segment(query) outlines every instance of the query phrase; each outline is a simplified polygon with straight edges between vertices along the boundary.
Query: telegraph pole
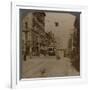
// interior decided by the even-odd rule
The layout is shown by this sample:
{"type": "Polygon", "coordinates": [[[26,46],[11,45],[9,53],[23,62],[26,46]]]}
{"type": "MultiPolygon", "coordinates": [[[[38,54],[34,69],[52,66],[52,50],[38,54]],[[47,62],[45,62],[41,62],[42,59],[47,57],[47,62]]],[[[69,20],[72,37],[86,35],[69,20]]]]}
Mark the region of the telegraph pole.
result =
{"type": "Polygon", "coordinates": [[[30,31],[28,29],[28,23],[26,21],[25,26],[26,30],[21,31],[24,32],[25,37],[25,41],[24,45],[25,43],[25,48],[24,57],[24,61],[26,61],[26,58],[29,53],[30,45],[29,46],[28,34],[30,31]]]}

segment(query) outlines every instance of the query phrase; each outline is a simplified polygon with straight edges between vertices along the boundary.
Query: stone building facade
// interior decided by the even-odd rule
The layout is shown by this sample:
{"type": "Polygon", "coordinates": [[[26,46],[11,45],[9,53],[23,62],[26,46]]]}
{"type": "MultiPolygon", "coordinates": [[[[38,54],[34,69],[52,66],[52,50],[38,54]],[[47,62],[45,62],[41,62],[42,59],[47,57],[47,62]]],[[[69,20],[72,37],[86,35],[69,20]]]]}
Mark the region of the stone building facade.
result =
{"type": "Polygon", "coordinates": [[[80,14],[78,14],[77,16],[76,14],[76,19],[74,24],[75,28],[73,35],[73,48],[74,46],[73,51],[73,57],[72,55],[73,60],[72,63],[74,67],[75,67],[77,71],[80,71],[80,14]]]}
{"type": "Polygon", "coordinates": [[[33,52],[32,51],[33,56],[39,56],[40,54],[40,50],[43,46],[44,48],[46,36],[45,29],[45,13],[43,12],[35,12],[31,14],[33,14],[33,16],[32,23],[33,21],[32,30],[32,43],[33,45],[32,50],[33,52]]]}
{"type": "Polygon", "coordinates": [[[44,45],[45,44],[45,40],[46,38],[45,37],[46,35],[44,27],[45,23],[44,24],[45,17],[45,13],[43,12],[31,12],[33,13],[29,13],[23,18],[22,25],[22,50],[25,57],[24,59],[26,59],[26,56],[30,56],[31,57],[35,55],[36,56],[38,56],[40,53],[41,44],[44,45]]]}

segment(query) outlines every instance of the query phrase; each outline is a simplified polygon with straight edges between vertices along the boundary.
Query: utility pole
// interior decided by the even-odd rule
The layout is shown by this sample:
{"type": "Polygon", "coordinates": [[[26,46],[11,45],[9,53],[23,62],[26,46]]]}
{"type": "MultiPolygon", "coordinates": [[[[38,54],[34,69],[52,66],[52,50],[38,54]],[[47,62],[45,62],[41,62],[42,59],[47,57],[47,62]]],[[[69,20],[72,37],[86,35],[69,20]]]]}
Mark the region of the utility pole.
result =
{"type": "Polygon", "coordinates": [[[25,43],[25,48],[24,57],[24,61],[26,61],[26,58],[29,52],[29,47],[28,43],[29,45],[28,36],[29,31],[27,30],[22,31],[24,32],[25,37],[25,41],[24,45],[25,43]]]}

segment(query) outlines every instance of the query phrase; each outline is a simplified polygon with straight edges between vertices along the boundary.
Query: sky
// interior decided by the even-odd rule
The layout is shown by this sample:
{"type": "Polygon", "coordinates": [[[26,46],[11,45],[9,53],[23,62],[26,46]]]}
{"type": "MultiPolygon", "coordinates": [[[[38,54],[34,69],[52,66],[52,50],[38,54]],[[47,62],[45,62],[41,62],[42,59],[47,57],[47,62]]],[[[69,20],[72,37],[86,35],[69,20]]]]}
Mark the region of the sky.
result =
{"type": "Polygon", "coordinates": [[[46,12],[45,23],[45,31],[47,32],[52,31],[53,32],[57,43],[57,47],[62,49],[63,47],[64,49],[68,47],[68,41],[70,37],[70,34],[73,33],[74,25],[73,26],[76,17],[73,15],[69,13],[62,13],[50,12],[46,12]],[[59,23],[58,27],[55,26],[55,22],[58,22],[59,23]]]}

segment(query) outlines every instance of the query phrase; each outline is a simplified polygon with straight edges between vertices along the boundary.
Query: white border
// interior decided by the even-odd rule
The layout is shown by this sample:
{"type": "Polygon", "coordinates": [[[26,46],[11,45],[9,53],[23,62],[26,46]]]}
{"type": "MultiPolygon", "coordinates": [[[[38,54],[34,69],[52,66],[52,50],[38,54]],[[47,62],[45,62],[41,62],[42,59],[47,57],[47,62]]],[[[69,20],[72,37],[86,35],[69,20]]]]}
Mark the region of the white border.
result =
{"type": "Polygon", "coordinates": [[[62,84],[60,85],[74,84],[78,84],[87,82],[87,57],[86,53],[87,47],[86,49],[87,45],[86,47],[87,42],[86,37],[87,39],[86,31],[87,33],[87,7],[85,6],[68,5],[48,4],[45,5],[44,3],[40,3],[38,4],[34,2],[34,3],[13,2],[11,5],[12,7],[11,14],[12,12],[11,29],[12,29],[11,34],[12,38],[11,43],[12,44],[11,51],[12,55],[11,56],[12,61],[11,59],[12,64],[11,75],[12,76],[11,79],[11,87],[13,88],[30,87],[42,86],[46,86],[51,85],[49,86],[57,85],[62,84]],[[43,78],[43,83],[42,80],[40,78],[27,80],[28,79],[20,80],[19,79],[19,10],[20,8],[27,9],[31,9],[44,10],[61,11],[72,11],[81,12],[81,16],[80,27],[81,28],[80,31],[80,58],[81,56],[80,60],[81,62],[80,64],[81,68],[80,77],[66,77],[50,78],[43,78]]]}

